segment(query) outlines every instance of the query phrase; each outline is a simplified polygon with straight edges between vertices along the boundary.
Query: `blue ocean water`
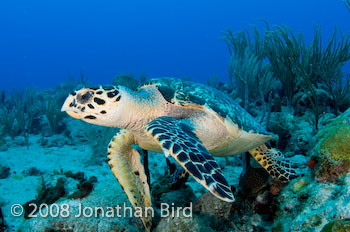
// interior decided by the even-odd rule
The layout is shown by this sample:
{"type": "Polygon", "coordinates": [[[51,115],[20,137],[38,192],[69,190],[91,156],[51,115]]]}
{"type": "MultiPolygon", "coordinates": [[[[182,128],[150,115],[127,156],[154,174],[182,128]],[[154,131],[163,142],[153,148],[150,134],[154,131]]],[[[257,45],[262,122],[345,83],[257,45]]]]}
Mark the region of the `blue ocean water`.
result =
{"type": "Polygon", "coordinates": [[[207,1],[158,1],[110,1],[45,1],[41,0],[31,1],[18,0],[1,2],[0,13],[0,73],[1,87],[9,89],[29,86],[44,87],[53,87],[66,79],[68,75],[78,77],[82,71],[92,83],[110,83],[116,74],[123,73],[138,75],[142,73],[152,77],[166,76],[189,77],[200,82],[214,75],[218,75],[220,80],[227,81],[228,77],[227,67],[229,56],[225,43],[221,40],[221,32],[229,28],[236,32],[255,24],[264,29],[264,24],[257,19],[265,19],[272,25],[287,25],[296,32],[302,32],[308,41],[312,39],[314,25],[321,25],[324,38],[328,38],[332,33],[335,26],[346,34],[350,32],[349,16],[346,8],[341,0],[304,1],[300,0],[237,1],[233,0],[207,1]]]}

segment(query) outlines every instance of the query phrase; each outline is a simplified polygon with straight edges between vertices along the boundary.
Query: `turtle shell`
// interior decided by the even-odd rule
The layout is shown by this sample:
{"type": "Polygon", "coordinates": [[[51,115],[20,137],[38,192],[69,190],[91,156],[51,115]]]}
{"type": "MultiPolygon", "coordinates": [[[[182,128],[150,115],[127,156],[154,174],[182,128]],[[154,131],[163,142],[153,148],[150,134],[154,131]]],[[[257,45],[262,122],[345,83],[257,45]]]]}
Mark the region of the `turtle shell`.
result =
{"type": "Polygon", "coordinates": [[[202,106],[205,108],[210,109],[224,119],[228,118],[241,129],[248,132],[274,136],[268,132],[245,110],[241,106],[228,96],[225,94],[212,87],[195,82],[173,78],[155,78],[147,81],[138,88],[148,85],[154,85],[160,92],[167,101],[173,104],[179,104],[184,106],[193,104],[202,106]]]}

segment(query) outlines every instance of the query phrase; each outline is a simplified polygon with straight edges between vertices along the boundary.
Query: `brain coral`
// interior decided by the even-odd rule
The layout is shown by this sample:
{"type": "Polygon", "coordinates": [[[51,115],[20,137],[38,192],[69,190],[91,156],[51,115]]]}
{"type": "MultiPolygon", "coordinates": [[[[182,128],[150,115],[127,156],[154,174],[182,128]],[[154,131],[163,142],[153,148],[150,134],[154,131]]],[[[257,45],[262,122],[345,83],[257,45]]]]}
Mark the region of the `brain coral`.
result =
{"type": "Polygon", "coordinates": [[[346,124],[342,124],[344,125],[340,125],[330,128],[330,129],[327,134],[328,134],[321,143],[320,146],[321,149],[332,158],[337,161],[339,161],[350,160],[350,125],[346,124]]]}
{"type": "Polygon", "coordinates": [[[314,151],[316,156],[319,156],[320,164],[317,168],[315,173],[319,181],[333,182],[346,173],[350,172],[350,109],[339,116],[333,121],[325,126],[318,132],[316,136],[317,142],[314,151]]]}
{"type": "Polygon", "coordinates": [[[328,156],[335,161],[346,161],[350,160],[350,109],[341,115],[337,117],[334,121],[325,126],[317,135],[318,144],[319,152],[323,153],[323,154],[328,156]]]}

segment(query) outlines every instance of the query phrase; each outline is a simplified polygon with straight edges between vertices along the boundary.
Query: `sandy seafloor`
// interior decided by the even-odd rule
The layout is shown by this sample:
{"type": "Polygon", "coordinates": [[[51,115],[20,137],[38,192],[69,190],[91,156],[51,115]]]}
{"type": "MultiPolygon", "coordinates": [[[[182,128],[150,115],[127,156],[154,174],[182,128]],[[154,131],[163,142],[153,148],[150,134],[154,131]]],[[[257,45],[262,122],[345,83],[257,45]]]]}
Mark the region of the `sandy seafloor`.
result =
{"type": "MultiPolygon", "coordinates": [[[[60,147],[42,147],[40,143],[41,135],[30,135],[29,140],[29,148],[23,145],[23,137],[18,137],[12,141],[9,137],[5,139],[11,146],[5,151],[0,151],[0,157],[3,162],[2,164],[10,168],[10,176],[4,179],[0,179],[0,203],[2,207],[5,222],[8,227],[9,231],[43,231],[52,218],[47,219],[38,217],[27,220],[22,216],[16,217],[11,215],[11,206],[15,204],[22,204],[34,199],[41,185],[42,179],[42,175],[48,185],[54,186],[57,180],[61,175],[57,174],[60,170],[76,172],[83,171],[87,177],[96,176],[98,181],[94,186],[93,190],[88,197],[80,200],[72,200],[65,198],[60,199],[55,203],[60,204],[68,203],[72,208],[71,215],[76,215],[79,202],[85,207],[115,207],[117,204],[131,206],[124,192],[110,170],[109,165],[105,162],[101,165],[91,164],[92,150],[87,144],[82,145],[80,144],[64,145],[60,147]],[[44,173],[37,176],[28,176],[25,174],[33,166],[44,173]]],[[[111,218],[72,218],[72,223],[77,223],[77,226],[87,226],[85,230],[96,231],[108,231],[113,227],[122,228],[127,231],[142,231],[142,226],[137,229],[137,222],[129,217],[111,218]],[[86,223],[93,225],[90,229],[86,223]]],[[[166,162],[163,154],[150,153],[150,163],[151,181],[155,180],[159,175],[163,175],[166,167],[166,162]]],[[[230,183],[237,185],[242,168],[229,165],[223,171],[226,178],[230,183]]],[[[192,188],[197,198],[208,191],[196,182],[191,177],[187,183],[192,188]]],[[[77,181],[73,180],[69,180],[65,185],[66,191],[71,193],[76,190],[77,181]]],[[[225,158],[216,158],[217,162],[223,167],[226,163],[225,158]]],[[[54,221],[60,221],[71,220],[66,218],[55,218],[54,221]]],[[[58,140],[63,139],[63,135],[55,135],[55,136],[58,140]]]]}

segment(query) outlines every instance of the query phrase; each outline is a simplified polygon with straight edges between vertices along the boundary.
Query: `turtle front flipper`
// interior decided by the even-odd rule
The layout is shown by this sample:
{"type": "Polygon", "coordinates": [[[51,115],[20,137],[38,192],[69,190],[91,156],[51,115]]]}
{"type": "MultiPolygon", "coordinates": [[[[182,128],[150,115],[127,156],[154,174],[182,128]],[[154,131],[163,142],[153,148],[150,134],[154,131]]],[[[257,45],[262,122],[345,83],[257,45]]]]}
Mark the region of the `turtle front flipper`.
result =
{"type": "Polygon", "coordinates": [[[287,182],[296,177],[297,175],[294,167],[293,166],[291,161],[284,157],[284,156],[280,151],[270,148],[269,148],[264,144],[251,150],[249,150],[249,152],[257,161],[261,166],[265,168],[270,175],[275,179],[278,179],[283,182],[287,182]]]}
{"type": "Polygon", "coordinates": [[[189,173],[194,177],[194,179],[206,188],[217,197],[228,202],[233,202],[234,198],[230,187],[222,173],[218,165],[208,151],[202,144],[194,132],[193,127],[181,121],[171,117],[167,117],[163,116],[156,119],[147,124],[145,128],[147,134],[158,142],[166,156],[170,155],[189,173]]]}
{"type": "Polygon", "coordinates": [[[108,147],[108,163],[114,175],[118,180],[120,184],[125,192],[132,206],[136,207],[140,207],[142,210],[142,215],[141,219],[147,231],[151,231],[152,221],[152,215],[146,215],[146,207],[151,207],[151,203],[150,190],[144,170],[144,168],[140,160],[140,156],[139,152],[135,150],[132,146],[134,140],[134,136],[126,130],[120,130],[112,139],[108,147]]]}

